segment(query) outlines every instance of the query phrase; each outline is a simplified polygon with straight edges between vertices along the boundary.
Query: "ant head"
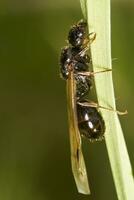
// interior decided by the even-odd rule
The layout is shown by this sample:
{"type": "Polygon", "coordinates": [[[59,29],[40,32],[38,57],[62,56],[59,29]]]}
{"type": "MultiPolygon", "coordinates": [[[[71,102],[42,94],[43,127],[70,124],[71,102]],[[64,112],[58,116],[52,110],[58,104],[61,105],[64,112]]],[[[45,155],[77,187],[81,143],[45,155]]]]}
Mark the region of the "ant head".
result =
{"type": "Polygon", "coordinates": [[[79,23],[75,25],[71,27],[71,28],[68,35],[68,40],[71,45],[75,47],[81,47],[83,44],[85,38],[86,30],[87,23],[82,20],[79,22],[77,22],[79,23]]]}

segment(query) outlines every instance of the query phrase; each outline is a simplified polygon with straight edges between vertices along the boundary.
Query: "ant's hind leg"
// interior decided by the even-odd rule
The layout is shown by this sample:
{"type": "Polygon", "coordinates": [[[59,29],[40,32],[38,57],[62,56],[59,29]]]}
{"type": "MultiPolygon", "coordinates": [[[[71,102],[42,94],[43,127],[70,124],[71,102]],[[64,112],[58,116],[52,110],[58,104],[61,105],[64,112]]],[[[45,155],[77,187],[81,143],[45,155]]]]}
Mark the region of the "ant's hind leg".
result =
{"type": "Polygon", "coordinates": [[[124,115],[128,114],[127,110],[123,112],[117,111],[119,110],[114,110],[113,108],[109,108],[102,106],[101,107],[98,103],[92,102],[78,102],[78,104],[86,107],[93,107],[99,109],[99,108],[114,112],[115,112],[119,115],[124,115]]]}

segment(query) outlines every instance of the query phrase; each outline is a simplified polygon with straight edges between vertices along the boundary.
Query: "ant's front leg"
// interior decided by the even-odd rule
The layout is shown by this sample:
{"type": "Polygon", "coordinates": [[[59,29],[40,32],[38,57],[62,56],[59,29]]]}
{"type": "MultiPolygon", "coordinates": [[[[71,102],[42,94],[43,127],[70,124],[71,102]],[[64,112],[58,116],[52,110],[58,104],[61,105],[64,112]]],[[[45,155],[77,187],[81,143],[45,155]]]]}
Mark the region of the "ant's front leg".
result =
{"type": "Polygon", "coordinates": [[[93,44],[92,43],[96,38],[96,33],[94,32],[92,32],[88,34],[89,38],[89,44],[93,44]]]}
{"type": "Polygon", "coordinates": [[[92,32],[88,34],[87,37],[86,36],[83,42],[83,48],[81,52],[79,52],[79,54],[82,58],[88,50],[89,50],[90,46],[92,43],[96,38],[96,33],[94,32],[92,32]]]}
{"type": "Polygon", "coordinates": [[[92,32],[88,34],[85,38],[83,44],[83,46],[87,47],[87,46],[91,45],[96,38],[96,33],[94,32],[92,32]]]}

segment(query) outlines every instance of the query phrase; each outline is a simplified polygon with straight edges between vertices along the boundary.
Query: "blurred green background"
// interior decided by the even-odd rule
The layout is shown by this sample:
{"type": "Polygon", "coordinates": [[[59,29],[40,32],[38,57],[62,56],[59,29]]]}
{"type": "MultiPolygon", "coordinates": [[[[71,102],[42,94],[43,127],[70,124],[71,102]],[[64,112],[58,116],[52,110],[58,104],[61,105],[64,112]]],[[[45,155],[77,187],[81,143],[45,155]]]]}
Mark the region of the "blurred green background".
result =
{"type": "MultiPolygon", "coordinates": [[[[35,1],[9,0],[0,2],[0,199],[5,200],[104,200],[108,199],[113,200],[117,199],[106,149],[105,142],[91,144],[84,139],[83,144],[84,152],[92,193],[91,197],[78,194],[76,188],[73,178],[70,165],[70,150],[68,132],[68,126],[66,104],[65,82],[59,78],[59,68],[58,61],[61,47],[67,44],[65,41],[70,25],[82,18],[79,1],[51,1],[35,1]]],[[[113,62],[113,69],[114,83],[117,101],[118,110],[128,109],[129,114],[124,117],[120,117],[132,165],[134,166],[133,152],[134,150],[134,137],[133,133],[134,125],[133,121],[134,109],[133,103],[134,99],[133,91],[134,89],[134,70],[133,66],[134,40],[134,4],[130,1],[112,2],[112,57],[118,59],[113,62]]]]}

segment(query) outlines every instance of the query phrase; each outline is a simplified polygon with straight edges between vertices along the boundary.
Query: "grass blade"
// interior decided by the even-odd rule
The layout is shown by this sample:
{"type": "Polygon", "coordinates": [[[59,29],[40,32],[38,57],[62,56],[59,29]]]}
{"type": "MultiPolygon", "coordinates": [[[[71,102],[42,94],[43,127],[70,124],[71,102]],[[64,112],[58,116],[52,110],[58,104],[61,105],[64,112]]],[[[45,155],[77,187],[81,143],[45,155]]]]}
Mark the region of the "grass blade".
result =
{"type": "MultiPolygon", "coordinates": [[[[110,112],[106,110],[100,109],[106,124],[106,128],[105,139],[109,157],[110,162],[113,176],[118,198],[120,200],[132,200],[134,197],[134,181],[130,162],[121,126],[116,112],[110,112]]],[[[88,25],[89,29],[89,32],[96,32],[97,36],[96,40],[94,42],[91,46],[91,51],[93,67],[93,71],[98,71],[106,69],[112,69],[111,58],[111,33],[110,10],[110,0],[81,0],[82,9],[84,13],[84,16],[87,16],[88,25]],[[85,6],[88,9],[85,13],[85,6]]],[[[106,107],[111,107],[115,110],[116,108],[115,103],[115,99],[113,86],[112,73],[108,72],[100,74],[95,76],[95,82],[98,101],[99,105],[106,107]]]]}

